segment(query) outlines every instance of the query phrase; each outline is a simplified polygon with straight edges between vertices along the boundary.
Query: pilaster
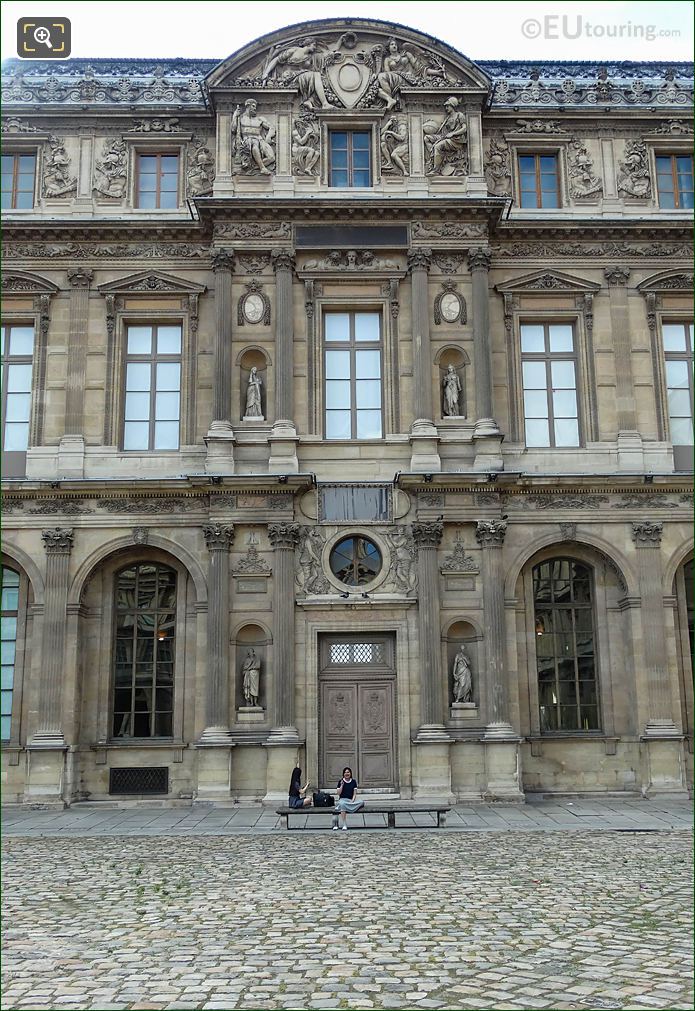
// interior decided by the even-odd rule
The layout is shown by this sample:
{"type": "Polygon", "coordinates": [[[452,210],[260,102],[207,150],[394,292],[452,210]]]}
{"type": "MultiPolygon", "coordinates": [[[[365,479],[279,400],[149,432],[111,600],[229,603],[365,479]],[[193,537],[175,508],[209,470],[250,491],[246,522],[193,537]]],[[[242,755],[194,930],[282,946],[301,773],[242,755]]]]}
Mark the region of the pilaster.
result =
{"type": "Polygon", "coordinates": [[[501,434],[493,413],[492,378],[492,360],[489,327],[489,295],[488,278],[491,260],[491,254],[488,248],[477,247],[468,252],[468,262],[472,280],[472,315],[474,350],[475,403],[476,415],[474,438],[476,445],[475,469],[482,471],[495,471],[504,469],[501,453],[501,434]]]}
{"type": "Polygon", "coordinates": [[[609,294],[612,344],[614,351],[616,385],[618,469],[634,473],[644,470],[644,459],[642,439],[637,427],[637,420],[627,290],[627,284],[630,273],[630,268],[615,265],[603,271],[608,284],[609,294]]]}
{"type": "Polygon", "coordinates": [[[86,375],[88,323],[89,307],[89,289],[95,273],[90,269],[78,267],[67,270],[67,277],[70,285],[69,332],[66,385],[65,432],[59,444],[58,457],[58,478],[63,479],[82,479],[84,475],[85,442],[83,432],[83,410],[86,375]]]}
{"type": "Polygon", "coordinates": [[[433,421],[432,379],[431,375],[432,365],[429,312],[428,274],[431,262],[432,252],[428,247],[410,249],[408,256],[408,267],[411,277],[411,305],[413,352],[414,408],[415,417],[410,428],[411,456],[410,468],[412,472],[438,472],[442,469],[438,448],[438,433],[433,421]]]}
{"type": "Polygon", "coordinates": [[[294,367],[293,356],[294,326],[293,299],[294,253],[287,249],[274,250],[272,257],[276,283],[275,339],[275,420],[270,437],[269,473],[296,473],[300,470],[297,455],[297,434],[293,414],[294,409],[293,398],[294,367]]]}
{"type": "Polygon", "coordinates": [[[213,418],[205,440],[207,450],[205,467],[207,473],[232,475],[235,469],[233,449],[235,442],[231,422],[231,394],[232,376],[231,353],[232,331],[232,276],[234,264],[233,250],[220,250],[213,255],[212,265],[215,276],[215,304],[216,324],[214,348],[213,399],[213,418]]]}

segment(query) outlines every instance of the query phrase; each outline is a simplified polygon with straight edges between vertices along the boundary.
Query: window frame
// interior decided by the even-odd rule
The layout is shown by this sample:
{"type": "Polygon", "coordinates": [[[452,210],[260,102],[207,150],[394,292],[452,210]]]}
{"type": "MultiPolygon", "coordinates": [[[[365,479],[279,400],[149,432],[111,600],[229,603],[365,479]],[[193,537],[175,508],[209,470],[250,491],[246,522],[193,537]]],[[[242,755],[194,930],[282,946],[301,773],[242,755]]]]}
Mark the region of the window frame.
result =
{"type": "Polygon", "coordinates": [[[342,127],[335,125],[327,128],[327,187],[334,189],[355,189],[360,191],[374,188],[376,180],[376,169],[374,152],[373,127],[369,125],[350,124],[349,126],[342,127]],[[355,134],[364,134],[367,138],[367,149],[369,156],[369,186],[354,186],[353,178],[354,168],[352,155],[353,151],[353,143],[352,139],[355,134]],[[346,186],[338,185],[333,183],[333,160],[332,137],[339,133],[345,133],[348,139],[347,146],[347,168],[348,182],[346,186]]]}
{"type": "Polygon", "coordinates": [[[15,642],[15,655],[12,694],[12,707],[10,721],[10,737],[1,741],[3,749],[19,747],[22,730],[22,719],[24,676],[31,663],[30,646],[32,639],[33,621],[29,604],[33,599],[30,594],[31,588],[28,577],[21,565],[13,557],[3,554],[1,560],[2,567],[10,569],[19,576],[19,587],[17,611],[17,622],[15,642]]]}
{"type": "Polygon", "coordinates": [[[382,442],[385,438],[385,335],[384,314],[382,306],[366,304],[356,308],[337,305],[323,306],[321,313],[321,355],[323,379],[322,388],[322,439],[329,443],[351,442],[382,442]],[[381,435],[363,438],[357,437],[357,433],[356,362],[355,355],[358,350],[378,350],[380,355],[380,403],[381,435]],[[350,354],[350,436],[338,438],[327,437],[327,385],[326,354],[328,350],[348,350],[350,354]],[[359,314],[376,314],[379,318],[379,342],[355,340],[355,316],[359,314]],[[326,316],[347,314],[350,319],[349,327],[350,337],[348,341],[325,341],[326,316]]]}
{"type": "Polygon", "coordinates": [[[136,149],[134,153],[135,162],[134,173],[133,207],[138,210],[149,211],[155,210],[172,212],[178,210],[182,204],[182,166],[183,160],[181,147],[170,147],[172,148],[144,149],[136,149]],[[141,195],[140,185],[141,169],[141,161],[142,157],[154,157],[157,161],[157,173],[156,200],[154,209],[142,207],[140,203],[141,195]],[[176,157],[177,161],[176,182],[176,202],[174,207],[164,207],[160,206],[161,190],[160,186],[162,174],[160,167],[162,157],[176,157]]]}
{"type": "MultiPolygon", "coordinates": [[[[672,440],[671,421],[668,398],[668,389],[667,362],[681,360],[689,363],[688,373],[691,410],[695,412],[695,395],[692,365],[695,351],[695,336],[691,340],[692,352],[665,352],[663,326],[671,324],[681,325],[685,327],[693,326],[694,316],[691,310],[661,310],[656,311],[655,327],[652,331],[652,346],[655,376],[655,388],[660,428],[663,432],[663,440],[672,444],[675,470],[692,473],[693,469],[693,451],[690,444],[674,444],[672,440]]],[[[695,413],[692,417],[695,424],[695,413]]]]}
{"type": "Polygon", "coordinates": [[[691,180],[695,179],[694,173],[693,154],[682,151],[663,152],[655,151],[654,155],[656,190],[656,194],[659,208],[665,210],[692,210],[693,204],[689,207],[682,203],[682,193],[688,192],[692,193],[695,191],[680,191],[678,184],[678,177],[677,162],[679,158],[689,158],[691,169],[690,175],[691,180]],[[674,202],[673,207],[665,207],[662,202],[662,190],[659,183],[661,175],[659,171],[659,159],[670,159],[671,167],[671,180],[673,184],[673,190],[668,193],[672,193],[674,202]]]}
{"type": "Polygon", "coordinates": [[[518,320],[519,372],[519,390],[521,405],[520,417],[521,425],[520,437],[527,451],[552,450],[576,451],[586,447],[585,426],[583,420],[583,410],[580,363],[579,330],[577,317],[575,313],[572,317],[563,316],[526,317],[521,315],[518,320]],[[578,441],[576,445],[558,446],[555,442],[552,377],[551,362],[556,361],[571,361],[574,365],[575,385],[574,389],[577,411],[578,441]],[[528,445],[526,437],[526,425],[527,421],[524,395],[525,391],[523,367],[525,361],[543,361],[545,365],[546,379],[545,390],[548,413],[549,446],[528,445]],[[573,348],[572,352],[550,352],[549,328],[556,325],[571,326],[573,348]],[[542,326],[544,333],[544,345],[548,350],[536,353],[522,351],[522,327],[527,326],[542,326]]]}
{"type": "Polygon", "coordinates": [[[32,444],[33,420],[36,400],[35,393],[36,389],[39,329],[36,318],[31,316],[14,317],[10,314],[4,315],[0,323],[0,364],[2,388],[0,414],[0,449],[2,453],[3,469],[4,474],[9,477],[20,477],[26,475],[26,463],[27,453],[32,444]],[[29,418],[27,422],[27,449],[5,451],[4,444],[7,407],[8,385],[7,379],[9,368],[13,365],[31,365],[30,398],[29,418]],[[9,355],[9,334],[13,327],[32,327],[33,333],[32,354],[13,356],[9,355]],[[5,355],[6,342],[8,351],[5,355]]]}
{"type": "Polygon", "coordinates": [[[184,384],[185,322],[180,312],[174,317],[153,317],[137,318],[129,315],[123,319],[123,348],[121,372],[123,393],[120,406],[119,451],[128,454],[144,453],[169,454],[180,453],[185,425],[184,412],[184,384]],[[156,380],[157,365],[161,363],[179,363],[179,391],[178,444],[176,448],[161,449],[154,447],[156,397],[157,393],[156,380]],[[149,393],[150,401],[150,411],[148,419],[148,448],[130,449],[125,448],[127,380],[127,366],[131,363],[148,363],[150,367],[150,386],[148,391],[136,391],[149,393]],[[178,326],[181,334],[181,349],[178,355],[159,355],[156,351],[156,340],[158,327],[178,326]],[[129,327],[152,327],[152,353],[148,355],[128,354],[128,335],[129,327]]]}
{"type": "Polygon", "coordinates": [[[563,197],[561,151],[557,146],[547,150],[542,147],[533,149],[517,148],[515,152],[515,160],[517,192],[517,206],[519,210],[526,211],[540,210],[547,211],[553,211],[562,209],[564,205],[563,197]],[[540,201],[542,197],[540,161],[542,157],[553,157],[555,161],[555,173],[557,205],[553,207],[544,206],[540,201]],[[522,204],[522,174],[520,159],[533,156],[536,188],[536,204],[532,206],[522,204]]]}
{"type": "Polygon", "coordinates": [[[38,149],[34,148],[20,149],[16,149],[7,150],[2,152],[2,157],[13,157],[13,177],[11,193],[11,202],[10,206],[2,209],[4,211],[22,211],[27,212],[35,209],[37,202],[37,186],[39,162],[38,149]],[[28,156],[27,155],[33,156],[34,161],[33,182],[31,193],[31,205],[28,207],[17,207],[16,202],[16,197],[18,192],[29,192],[27,191],[17,191],[16,181],[19,174],[18,170],[19,158],[28,156]]]}

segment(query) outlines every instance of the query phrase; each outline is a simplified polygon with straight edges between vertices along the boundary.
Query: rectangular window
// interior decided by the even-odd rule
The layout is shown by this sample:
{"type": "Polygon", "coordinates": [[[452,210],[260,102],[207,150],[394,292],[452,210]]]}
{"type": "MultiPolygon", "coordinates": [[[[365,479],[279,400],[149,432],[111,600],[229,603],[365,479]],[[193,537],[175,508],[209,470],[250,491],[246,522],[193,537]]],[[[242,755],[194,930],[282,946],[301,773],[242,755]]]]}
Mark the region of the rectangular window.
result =
{"type": "Polygon", "coordinates": [[[24,473],[29,437],[31,406],[34,339],[34,326],[30,323],[2,324],[2,434],[3,468],[8,476],[19,476],[24,473]]]}
{"type": "Polygon", "coordinates": [[[180,324],[128,325],[126,333],[127,345],[126,365],[123,449],[131,451],[164,450],[175,450],[179,449],[181,356],[182,329],[180,324]]]}
{"type": "Polygon", "coordinates": [[[530,154],[519,155],[518,162],[519,168],[520,204],[521,208],[557,208],[561,206],[560,197],[558,158],[557,154],[530,154]]]}
{"type": "Polygon", "coordinates": [[[178,203],[179,156],[175,153],[160,153],[156,154],[138,154],[137,159],[137,181],[136,206],[142,209],[177,209],[178,203]]]}
{"type": "Polygon", "coordinates": [[[334,187],[371,187],[371,136],[369,131],[330,131],[330,155],[329,186],[334,187]]]}
{"type": "MultiPolygon", "coordinates": [[[[693,447],[693,324],[689,322],[662,322],[662,336],[665,359],[665,368],[670,437],[674,448],[682,446],[693,447]]],[[[686,461],[690,453],[683,453],[683,457],[686,461]]],[[[677,469],[690,469],[691,463],[686,467],[677,469]]]]}
{"type": "Polygon", "coordinates": [[[520,327],[524,407],[525,439],[527,447],[571,447],[580,445],[576,369],[573,326],[568,323],[522,323],[520,327]]]}
{"type": "Polygon", "coordinates": [[[325,439],[382,439],[382,386],[381,315],[376,311],[361,312],[327,312],[324,317],[325,414],[325,439]]]}
{"type": "Polygon", "coordinates": [[[2,154],[2,192],[1,203],[2,209],[19,209],[32,208],[34,204],[36,165],[36,153],[24,153],[2,154]]]}
{"type": "Polygon", "coordinates": [[[381,485],[321,485],[319,489],[320,497],[319,515],[322,522],[391,522],[391,490],[389,486],[381,485]]]}
{"type": "Polygon", "coordinates": [[[693,155],[656,156],[657,182],[660,208],[669,209],[680,208],[689,209],[694,208],[693,173],[693,155]]]}

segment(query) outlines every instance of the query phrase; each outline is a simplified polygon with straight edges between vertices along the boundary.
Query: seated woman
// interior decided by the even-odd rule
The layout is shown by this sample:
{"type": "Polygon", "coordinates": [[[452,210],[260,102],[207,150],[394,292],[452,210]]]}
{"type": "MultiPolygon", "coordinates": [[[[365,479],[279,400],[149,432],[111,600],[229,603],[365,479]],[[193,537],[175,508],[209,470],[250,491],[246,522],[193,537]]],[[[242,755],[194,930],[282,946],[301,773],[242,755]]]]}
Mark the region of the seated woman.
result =
{"type": "Polygon", "coordinates": [[[289,789],[289,799],[288,806],[291,808],[301,808],[305,806],[310,806],[312,802],[311,798],[305,796],[309,783],[301,788],[301,768],[295,767],[292,772],[289,789]]]}
{"type": "MultiPolygon", "coordinates": [[[[354,780],[350,767],[345,767],[343,771],[343,775],[337,786],[336,793],[338,797],[336,805],[336,810],[339,814],[341,823],[340,828],[345,831],[347,830],[347,825],[346,821],[348,812],[353,813],[360,811],[364,806],[364,802],[356,800],[357,789],[358,783],[354,780]]],[[[337,822],[333,826],[334,831],[338,829],[337,822]]]]}

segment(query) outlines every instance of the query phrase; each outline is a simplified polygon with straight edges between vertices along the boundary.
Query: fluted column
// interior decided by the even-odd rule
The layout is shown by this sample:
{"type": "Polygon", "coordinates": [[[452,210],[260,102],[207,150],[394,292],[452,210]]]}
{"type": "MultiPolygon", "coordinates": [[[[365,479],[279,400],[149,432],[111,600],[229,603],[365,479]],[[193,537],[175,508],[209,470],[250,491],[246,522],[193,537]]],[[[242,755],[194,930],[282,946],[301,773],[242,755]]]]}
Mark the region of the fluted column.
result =
{"type": "Polygon", "coordinates": [[[468,261],[472,279],[472,303],[475,381],[475,402],[476,412],[475,437],[482,437],[499,434],[499,429],[493,415],[492,376],[492,360],[489,327],[489,301],[488,280],[491,258],[491,252],[485,248],[474,248],[468,252],[468,261]]]}
{"type": "Polygon", "coordinates": [[[43,619],[41,666],[38,700],[37,729],[32,736],[31,743],[60,746],[64,743],[62,720],[62,693],[65,668],[64,659],[70,553],[73,545],[73,529],[57,528],[41,531],[46,555],[45,601],[43,619]]]}
{"type": "Polygon", "coordinates": [[[485,644],[488,718],[489,722],[486,728],[486,738],[506,738],[515,736],[510,721],[509,689],[505,658],[504,577],[502,562],[502,551],[507,524],[504,520],[485,520],[476,523],[476,538],[482,549],[483,621],[485,644]]]}
{"type": "Polygon", "coordinates": [[[411,306],[413,345],[414,407],[416,422],[423,420],[432,423],[433,413],[431,369],[432,371],[429,310],[428,281],[428,273],[431,263],[432,250],[428,248],[419,248],[410,250],[408,257],[408,267],[411,277],[411,306]]]}
{"type": "Polygon", "coordinates": [[[206,726],[200,740],[212,744],[217,740],[223,741],[229,737],[229,579],[229,554],[234,536],[234,527],[215,524],[203,526],[203,533],[209,553],[208,576],[207,662],[206,707],[206,726]]]}
{"type": "Polygon", "coordinates": [[[232,277],[234,258],[231,250],[221,250],[213,255],[212,264],[215,277],[215,304],[216,326],[214,349],[213,400],[213,422],[211,427],[220,426],[231,429],[231,393],[232,377],[231,354],[232,328],[232,277]]]}
{"type": "Polygon", "coordinates": [[[443,680],[441,666],[441,650],[439,626],[439,574],[437,562],[437,550],[443,536],[443,523],[431,522],[414,523],[411,528],[418,555],[418,606],[421,702],[421,723],[417,736],[418,742],[426,740],[441,740],[448,737],[445,732],[443,721],[443,680]]]}
{"type": "Polygon", "coordinates": [[[648,694],[648,718],[645,729],[645,737],[675,736],[679,733],[673,718],[664,618],[661,555],[662,523],[645,521],[632,523],[632,535],[636,550],[641,602],[641,659],[646,673],[648,694]]]}
{"type": "Polygon", "coordinates": [[[293,287],[294,255],[290,250],[276,250],[273,254],[273,264],[275,272],[276,293],[275,338],[275,420],[284,424],[293,424],[293,354],[294,322],[292,288],[293,287]]]}
{"type": "Polygon", "coordinates": [[[67,365],[65,435],[83,435],[83,412],[86,371],[86,351],[88,323],[89,288],[94,275],[92,270],[80,267],[67,270],[68,281],[70,285],[69,334],[67,365]]]}
{"type": "Polygon", "coordinates": [[[269,539],[274,550],[273,576],[274,580],[273,634],[274,676],[274,725],[271,735],[274,743],[290,743],[297,740],[298,734],[294,722],[295,669],[294,664],[295,635],[294,618],[294,588],[295,548],[299,540],[299,526],[295,523],[280,523],[268,525],[269,539]]]}

